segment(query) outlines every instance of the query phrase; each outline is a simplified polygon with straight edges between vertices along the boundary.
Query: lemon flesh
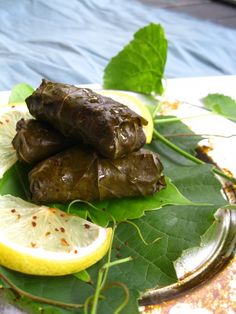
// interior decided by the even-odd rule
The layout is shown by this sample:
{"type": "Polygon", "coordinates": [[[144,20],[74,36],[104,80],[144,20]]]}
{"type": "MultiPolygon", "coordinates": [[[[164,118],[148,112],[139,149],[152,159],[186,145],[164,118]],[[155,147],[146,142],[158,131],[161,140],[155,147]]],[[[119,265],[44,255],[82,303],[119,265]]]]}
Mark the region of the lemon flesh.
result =
{"type": "Polygon", "coordinates": [[[136,95],[136,94],[128,92],[111,90],[98,90],[96,92],[104,96],[109,97],[122,104],[125,105],[130,109],[144,118],[148,123],[146,126],[143,126],[143,130],[145,134],[146,138],[146,142],[147,144],[151,142],[153,133],[153,120],[151,115],[148,109],[142,101],[136,95]]]}
{"type": "Polygon", "coordinates": [[[35,205],[10,195],[0,196],[0,264],[6,267],[26,274],[55,276],[71,274],[85,269],[94,264],[105,255],[111,243],[112,232],[111,228],[103,228],[85,220],[75,215],[68,214],[58,209],[35,205]]]}
{"type": "Polygon", "coordinates": [[[1,145],[0,150],[0,179],[2,178],[4,173],[17,161],[16,153],[12,145],[12,141],[16,133],[16,124],[21,118],[28,119],[32,117],[28,111],[27,105],[19,103],[17,104],[11,104],[0,106],[0,141],[1,145]]]}

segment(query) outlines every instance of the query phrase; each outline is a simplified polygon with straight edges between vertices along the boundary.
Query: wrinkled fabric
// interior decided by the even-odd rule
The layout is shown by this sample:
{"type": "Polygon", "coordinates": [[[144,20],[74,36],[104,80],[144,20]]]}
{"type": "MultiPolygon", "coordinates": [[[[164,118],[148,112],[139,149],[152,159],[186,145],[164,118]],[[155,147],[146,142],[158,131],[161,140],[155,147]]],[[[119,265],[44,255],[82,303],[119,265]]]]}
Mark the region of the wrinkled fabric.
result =
{"type": "Polygon", "coordinates": [[[226,28],[209,22],[197,20],[188,16],[141,3],[136,0],[72,0],[68,1],[60,0],[49,1],[45,0],[14,0],[8,1],[0,0],[0,90],[11,89],[14,84],[21,82],[27,82],[35,87],[39,85],[42,77],[52,80],[71,84],[94,83],[102,83],[103,71],[110,58],[116,54],[132,38],[132,34],[138,29],[151,22],[162,24],[165,29],[167,38],[169,42],[169,51],[165,74],[166,78],[180,77],[236,74],[236,30],[226,28]]]}

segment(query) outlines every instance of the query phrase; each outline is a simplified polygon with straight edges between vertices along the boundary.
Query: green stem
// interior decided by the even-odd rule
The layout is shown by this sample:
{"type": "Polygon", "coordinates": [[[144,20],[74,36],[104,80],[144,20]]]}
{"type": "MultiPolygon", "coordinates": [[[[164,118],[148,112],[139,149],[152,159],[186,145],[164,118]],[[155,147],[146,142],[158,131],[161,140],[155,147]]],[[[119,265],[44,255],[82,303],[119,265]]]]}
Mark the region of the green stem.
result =
{"type": "Polygon", "coordinates": [[[4,284],[5,282],[4,286],[5,288],[5,283],[8,289],[9,287],[14,291],[19,294],[19,296],[28,298],[36,302],[40,302],[59,307],[66,308],[77,309],[82,308],[85,306],[82,304],[78,304],[66,303],[55,300],[50,299],[38,296],[36,296],[26,291],[25,291],[17,286],[6,276],[2,273],[0,273],[0,281],[1,279],[4,284]]]}
{"type": "Polygon", "coordinates": [[[129,290],[126,285],[121,282],[114,282],[110,283],[108,286],[107,285],[105,289],[107,290],[108,288],[112,288],[114,286],[120,288],[122,288],[124,292],[125,296],[124,300],[118,307],[114,312],[114,314],[119,314],[124,308],[128,303],[129,299],[129,290]]]}
{"type": "Polygon", "coordinates": [[[220,170],[215,167],[213,167],[212,171],[216,174],[233,183],[234,184],[236,184],[236,179],[232,177],[230,177],[220,170]]]}
{"type": "Polygon", "coordinates": [[[211,137],[228,138],[236,137],[236,134],[227,135],[213,134],[196,133],[177,133],[173,134],[166,134],[162,135],[166,138],[171,137],[203,137],[207,138],[211,137]]]}
{"type": "Polygon", "coordinates": [[[83,203],[87,205],[96,210],[100,210],[100,209],[96,207],[91,203],[87,201],[78,199],[75,200],[69,203],[71,204],[68,205],[67,212],[69,213],[71,206],[76,203],[83,203]]]}
{"type": "MultiPolygon", "coordinates": [[[[161,102],[158,102],[158,103],[154,110],[152,114],[152,115],[153,120],[159,111],[161,106],[161,102]]],[[[154,121],[155,123],[155,120],[154,121]]]]}
{"type": "MultiPolygon", "coordinates": [[[[97,310],[97,308],[100,292],[103,288],[105,284],[107,278],[109,267],[109,266],[105,268],[102,267],[100,270],[99,269],[97,282],[96,286],[93,301],[91,312],[91,314],[96,314],[97,310]]],[[[115,220],[114,222],[114,226],[112,232],[111,244],[109,249],[108,254],[107,263],[104,265],[109,265],[111,260],[112,243],[113,243],[115,228],[116,230],[115,220]]]]}
{"type": "Polygon", "coordinates": [[[129,257],[125,258],[113,261],[114,262],[106,263],[103,267],[103,269],[109,268],[113,266],[115,266],[119,264],[125,263],[129,261],[132,261],[133,260],[132,257],[129,257]]]}
{"type": "MultiPolygon", "coordinates": [[[[168,140],[157,131],[154,128],[154,133],[155,137],[170,148],[177,152],[181,155],[197,164],[202,164],[200,165],[206,164],[206,163],[190,154],[185,151],[174,144],[168,140]]],[[[226,174],[215,167],[213,167],[212,170],[213,172],[222,177],[228,180],[234,184],[236,184],[236,179],[228,176],[226,174]]]]}
{"type": "MultiPolygon", "coordinates": [[[[116,265],[127,262],[131,261],[133,259],[130,257],[125,258],[115,261],[111,262],[111,257],[112,245],[114,237],[115,229],[116,229],[115,220],[112,234],[111,245],[109,249],[108,254],[107,263],[104,264],[101,268],[98,273],[98,277],[92,305],[91,314],[96,314],[97,312],[98,301],[100,297],[100,293],[104,288],[108,274],[109,268],[116,265]]],[[[87,308],[90,300],[88,300],[86,307],[87,308]]]]}
{"type": "Polygon", "coordinates": [[[114,239],[114,235],[116,227],[115,221],[114,224],[112,235],[111,243],[108,253],[108,262],[104,265],[106,265],[106,268],[102,268],[102,271],[104,271],[104,275],[102,283],[100,289],[101,290],[103,289],[107,278],[109,269],[109,265],[111,262],[112,246],[113,241],[114,239]]]}
{"type": "Polygon", "coordinates": [[[136,230],[137,231],[140,238],[143,243],[148,246],[148,245],[152,245],[153,244],[161,239],[161,237],[159,237],[153,240],[152,242],[148,243],[144,238],[138,226],[134,223],[128,220],[127,220],[125,221],[124,222],[124,223],[128,223],[132,225],[136,230]]]}
{"type": "Polygon", "coordinates": [[[91,295],[91,296],[87,298],[84,304],[84,314],[89,314],[88,311],[89,304],[92,300],[93,299],[93,295],[91,295]]]}
{"type": "Polygon", "coordinates": [[[101,289],[100,288],[102,283],[103,277],[103,269],[101,270],[99,270],[98,275],[97,283],[94,296],[93,301],[92,309],[91,310],[91,314],[96,314],[97,312],[97,308],[100,292],[101,289]]]}
{"type": "Polygon", "coordinates": [[[159,119],[154,119],[154,123],[157,124],[161,124],[166,123],[179,121],[191,119],[206,117],[210,116],[215,115],[214,113],[210,113],[208,114],[204,114],[192,116],[182,117],[167,118],[159,119]]]}
{"type": "Polygon", "coordinates": [[[194,163],[201,164],[206,164],[203,161],[193,156],[180,148],[173,143],[168,140],[157,131],[154,128],[154,131],[153,131],[156,138],[158,139],[163,143],[172,149],[177,152],[181,155],[194,162],[194,163]]]}

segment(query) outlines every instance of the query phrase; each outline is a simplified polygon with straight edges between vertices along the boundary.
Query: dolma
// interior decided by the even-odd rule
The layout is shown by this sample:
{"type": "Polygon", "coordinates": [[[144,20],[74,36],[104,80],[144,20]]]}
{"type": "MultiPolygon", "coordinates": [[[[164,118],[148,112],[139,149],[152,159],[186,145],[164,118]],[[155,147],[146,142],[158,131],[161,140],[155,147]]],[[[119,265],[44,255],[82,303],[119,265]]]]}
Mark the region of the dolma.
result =
{"type": "Polygon", "coordinates": [[[147,124],[146,120],[131,110],[126,106],[117,102],[110,98],[102,96],[86,88],[80,88],[70,85],[58,83],[54,83],[43,79],[41,84],[32,95],[27,98],[26,101],[30,113],[37,119],[50,123],[64,135],[81,141],[92,146],[104,156],[113,159],[121,158],[131,152],[136,151],[142,147],[146,141],[142,126],[147,124]]]}
{"type": "Polygon", "coordinates": [[[26,120],[22,119],[17,122],[16,129],[17,132],[12,142],[12,144],[15,149],[18,160],[31,164],[34,164],[40,161],[61,151],[66,148],[70,145],[72,141],[66,138],[56,130],[46,123],[42,122],[32,119],[26,120]]]}
{"type": "Polygon", "coordinates": [[[83,148],[74,147],[66,150],[46,160],[35,166],[29,174],[30,188],[32,195],[32,199],[37,202],[58,202],[63,203],[77,199],[89,201],[136,196],[145,196],[150,195],[161,189],[166,185],[162,173],[163,167],[157,155],[153,152],[143,149],[132,153],[121,159],[111,160],[102,157],[92,150],[83,148]]]}

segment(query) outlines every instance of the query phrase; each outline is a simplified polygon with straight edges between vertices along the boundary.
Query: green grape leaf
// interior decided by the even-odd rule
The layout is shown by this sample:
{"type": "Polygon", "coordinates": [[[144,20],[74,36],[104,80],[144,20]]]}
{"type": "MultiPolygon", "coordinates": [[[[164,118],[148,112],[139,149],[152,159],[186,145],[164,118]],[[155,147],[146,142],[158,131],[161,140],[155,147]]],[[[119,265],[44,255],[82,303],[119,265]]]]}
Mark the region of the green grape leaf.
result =
{"type": "Polygon", "coordinates": [[[236,101],[233,99],[231,97],[215,93],[217,94],[210,94],[203,98],[202,101],[205,107],[210,110],[231,120],[236,121],[236,101]]]}
{"type": "Polygon", "coordinates": [[[152,23],[138,30],[134,35],[134,39],[118,53],[118,55],[112,58],[104,70],[104,87],[108,89],[112,89],[129,90],[147,94],[155,93],[162,94],[164,89],[162,83],[167,56],[167,42],[163,28],[159,25],[152,23]]]}

